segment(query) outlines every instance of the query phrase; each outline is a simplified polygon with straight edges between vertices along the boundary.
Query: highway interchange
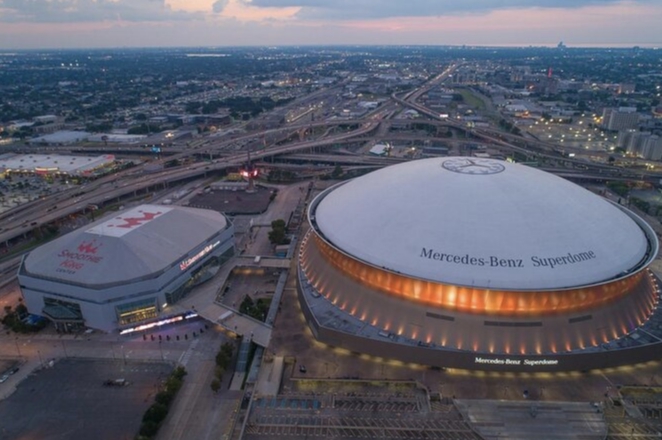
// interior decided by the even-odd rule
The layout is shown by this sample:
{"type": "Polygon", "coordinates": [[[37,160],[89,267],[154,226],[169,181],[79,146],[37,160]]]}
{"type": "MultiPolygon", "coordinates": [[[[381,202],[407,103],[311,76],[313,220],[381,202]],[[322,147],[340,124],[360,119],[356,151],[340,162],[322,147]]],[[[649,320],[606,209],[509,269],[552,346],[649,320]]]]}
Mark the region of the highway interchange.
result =
{"type": "MultiPolygon", "coordinates": [[[[207,137],[195,141],[187,148],[183,148],[155,161],[162,165],[171,160],[205,156],[212,157],[211,161],[193,162],[152,172],[147,171],[156,163],[150,162],[105,176],[25,204],[0,215],[0,247],[28,235],[36,228],[53,223],[72,214],[86,211],[93,205],[100,207],[111,203],[120,205],[124,200],[202,177],[210,177],[224,171],[237,169],[247,163],[247,150],[228,151],[239,142],[259,143],[268,136],[278,140],[250,152],[251,159],[257,163],[277,157],[288,156],[297,161],[309,160],[313,162],[343,163],[359,165],[384,166],[397,159],[347,155],[340,157],[324,151],[325,147],[348,143],[366,143],[377,137],[389,137],[383,134],[385,127],[412,121],[397,119],[396,115],[404,108],[411,108],[430,118],[425,123],[456,130],[479,142],[494,146],[505,152],[516,152],[531,160],[546,159],[559,165],[559,173],[598,179],[659,180],[661,176],[640,171],[634,172],[600,163],[588,163],[584,160],[567,157],[569,149],[493,129],[468,128],[460,122],[447,119],[420,105],[417,100],[429,90],[444,81],[458,66],[453,65],[420,88],[400,95],[393,94],[390,100],[362,119],[322,121],[287,125],[275,129],[257,130],[228,139],[207,137]],[[316,129],[322,129],[324,133],[313,139],[305,139],[316,129]]],[[[16,351],[19,356],[31,356],[33,363],[49,358],[75,355],[74,350],[96,357],[110,359],[125,359],[125,356],[171,360],[180,360],[185,353],[194,351],[185,344],[171,344],[164,353],[161,345],[148,345],[137,343],[119,343],[113,339],[70,342],[53,335],[53,341],[45,341],[40,345],[25,338],[3,340],[3,352],[16,351]]],[[[17,258],[6,262],[0,273],[4,278],[12,277],[16,270],[17,258]]],[[[199,353],[199,365],[210,368],[213,353],[199,353]]],[[[196,392],[201,394],[208,384],[201,382],[196,392]]],[[[324,96],[323,90],[315,96],[324,96]]],[[[420,135],[412,134],[411,139],[420,135]]]]}
{"type": "MultiPolygon", "coordinates": [[[[281,127],[254,131],[225,138],[209,136],[191,142],[186,147],[172,148],[171,155],[105,176],[25,204],[0,214],[0,247],[6,246],[18,239],[26,237],[36,228],[55,222],[72,214],[83,212],[92,206],[102,207],[110,202],[117,203],[129,196],[133,197],[176,184],[238,168],[246,164],[249,149],[251,160],[257,163],[294,154],[299,162],[307,157],[309,161],[329,162],[331,156],[309,155],[310,151],[320,153],[326,147],[352,143],[365,143],[389,136],[387,132],[392,124],[413,123],[394,117],[403,109],[410,108],[426,116],[427,120],[415,120],[441,128],[455,130],[465,135],[465,142],[474,141],[490,145],[508,153],[518,153],[529,160],[545,160],[559,165],[561,174],[567,176],[583,176],[598,179],[648,180],[657,183],[661,176],[643,171],[632,171],[601,163],[590,163],[583,159],[568,157],[568,153],[582,154],[586,151],[556,145],[490,128],[469,128],[462,122],[449,119],[419,104],[417,100],[431,89],[443,83],[461,64],[453,64],[420,87],[405,93],[391,95],[391,99],[366,115],[363,119],[313,121],[305,123],[285,124],[281,127]],[[159,169],[165,162],[193,157],[210,157],[211,161],[194,162],[179,166],[159,169]],[[325,129],[320,136],[311,136],[313,131],[325,129]],[[245,146],[240,151],[236,151],[237,144],[245,146]],[[265,139],[274,139],[268,145],[265,139]]],[[[393,158],[357,156],[339,156],[335,163],[383,166],[394,162],[393,158]]],[[[323,98],[325,94],[333,93],[341,86],[337,86],[316,92],[302,99],[309,101],[323,98]]],[[[6,276],[16,269],[17,259],[4,264],[0,270],[6,276]]],[[[390,137],[420,138],[419,134],[398,134],[390,137]]],[[[593,156],[608,155],[608,152],[591,152],[593,156]]]]}

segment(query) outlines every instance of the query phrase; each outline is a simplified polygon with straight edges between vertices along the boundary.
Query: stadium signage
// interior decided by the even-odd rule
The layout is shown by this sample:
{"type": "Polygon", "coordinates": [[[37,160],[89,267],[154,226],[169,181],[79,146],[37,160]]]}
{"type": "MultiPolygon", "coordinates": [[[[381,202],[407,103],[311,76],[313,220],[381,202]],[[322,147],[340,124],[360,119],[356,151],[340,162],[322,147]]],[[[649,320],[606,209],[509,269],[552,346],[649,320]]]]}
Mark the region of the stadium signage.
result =
{"type": "Polygon", "coordinates": [[[477,364],[503,365],[516,366],[526,366],[530,367],[552,365],[558,365],[559,361],[556,359],[522,359],[500,358],[495,358],[475,357],[474,363],[477,364]]]}
{"type": "Polygon", "coordinates": [[[74,274],[85,266],[86,263],[97,264],[103,260],[103,256],[96,255],[98,250],[103,245],[95,240],[83,241],[73,251],[66,249],[57,254],[57,257],[63,259],[57,270],[59,272],[74,274]]]}
{"type": "Polygon", "coordinates": [[[182,261],[179,266],[181,271],[184,271],[194,264],[210,252],[221,243],[218,241],[214,243],[206,246],[197,254],[182,261]]]}
{"type": "Polygon", "coordinates": [[[569,252],[565,255],[544,257],[538,256],[532,256],[528,259],[504,258],[497,256],[476,256],[468,254],[460,255],[437,251],[431,248],[423,247],[418,257],[446,263],[474,266],[479,266],[511,268],[537,267],[553,269],[559,266],[566,265],[577,264],[597,258],[595,252],[591,250],[574,253],[569,252]]]}

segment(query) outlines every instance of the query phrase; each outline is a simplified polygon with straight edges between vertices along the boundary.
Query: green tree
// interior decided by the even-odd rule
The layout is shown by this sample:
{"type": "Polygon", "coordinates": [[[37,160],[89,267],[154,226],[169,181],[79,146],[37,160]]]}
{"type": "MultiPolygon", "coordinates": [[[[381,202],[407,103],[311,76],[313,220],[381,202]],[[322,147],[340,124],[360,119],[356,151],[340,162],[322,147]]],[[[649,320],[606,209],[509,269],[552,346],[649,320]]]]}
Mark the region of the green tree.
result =
{"type": "Polygon", "coordinates": [[[271,243],[276,245],[289,243],[286,233],[286,222],[280,218],[271,222],[272,230],[268,233],[268,237],[271,243]]]}
{"type": "Polygon", "coordinates": [[[170,392],[168,392],[164,390],[157,393],[155,397],[155,401],[168,407],[174,398],[174,394],[170,392]]]}
{"type": "Polygon", "coordinates": [[[168,407],[160,403],[155,403],[147,409],[143,417],[143,422],[147,422],[149,421],[153,422],[158,425],[164,420],[168,412],[168,407]]]}
{"type": "Polygon", "coordinates": [[[283,244],[285,244],[284,243],[286,239],[286,234],[284,230],[280,229],[273,229],[268,233],[268,237],[271,243],[276,245],[283,244]]]}
{"type": "Polygon", "coordinates": [[[282,219],[278,219],[273,221],[272,221],[271,225],[273,229],[278,229],[276,228],[285,229],[286,225],[286,222],[282,219]]]}
{"type": "Polygon", "coordinates": [[[220,390],[221,384],[219,380],[217,379],[213,379],[211,382],[210,386],[213,392],[216,393],[220,390]]]}
{"type": "Polygon", "coordinates": [[[221,345],[221,351],[227,355],[229,357],[231,357],[233,353],[234,349],[234,347],[231,343],[227,342],[226,342],[221,345]]]}
{"type": "Polygon", "coordinates": [[[22,303],[21,303],[17,305],[15,309],[16,314],[21,318],[28,314],[28,310],[26,306],[22,303]]]}
{"type": "Polygon", "coordinates": [[[147,421],[142,423],[139,434],[147,438],[152,438],[157,434],[159,426],[158,424],[151,421],[147,421]]]}
{"type": "Polygon", "coordinates": [[[226,369],[229,363],[229,359],[224,353],[220,352],[216,355],[215,359],[216,365],[224,370],[225,369],[226,369]]]}

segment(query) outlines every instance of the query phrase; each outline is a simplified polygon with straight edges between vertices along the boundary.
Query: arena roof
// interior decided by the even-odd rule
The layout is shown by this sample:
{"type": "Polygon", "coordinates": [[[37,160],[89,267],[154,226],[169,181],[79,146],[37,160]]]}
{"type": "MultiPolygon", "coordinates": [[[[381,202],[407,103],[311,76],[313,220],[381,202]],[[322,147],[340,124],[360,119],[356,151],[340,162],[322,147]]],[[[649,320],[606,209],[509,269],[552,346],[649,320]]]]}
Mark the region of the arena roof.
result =
{"type": "Polygon", "coordinates": [[[77,230],[35,249],[25,258],[24,267],[27,274],[91,287],[111,285],[150,276],[173,265],[182,263],[191,251],[228,226],[226,218],[220,213],[208,210],[170,206],[142,205],[96,222],[88,228],[77,230]]]}
{"type": "Polygon", "coordinates": [[[86,156],[80,156],[49,154],[17,154],[15,155],[3,155],[0,159],[0,170],[7,171],[20,171],[40,173],[64,173],[72,175],[83,175],[97,168],[111,164],[115,161],[114,155],[86,156]]]}
{"type": "Polygon", "coordinates": [[[321,196],[311,207],[311,217],[323,237],[339,249],[369,264],[402,274],[443,283],[492,289],[529,290],[562,289],[599,283],[621,276],[640,266],[651,250],[655,251],[657,247],[632,217],[608,201],[572,183],[551,174],[521,165],[489,159],[458,157],[419,160],[384,168],[336,187],[321,196]]]}

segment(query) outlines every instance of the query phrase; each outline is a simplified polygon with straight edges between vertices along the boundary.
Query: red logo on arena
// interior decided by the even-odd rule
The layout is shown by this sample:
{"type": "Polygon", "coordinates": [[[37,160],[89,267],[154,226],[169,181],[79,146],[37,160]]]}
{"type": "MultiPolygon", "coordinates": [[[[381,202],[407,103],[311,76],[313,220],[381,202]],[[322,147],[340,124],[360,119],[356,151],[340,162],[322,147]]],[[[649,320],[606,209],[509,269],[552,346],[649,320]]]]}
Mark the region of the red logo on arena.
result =
{"type": "Polygon", "coordinates": [[[129,229],[142,224],[151,220],[157,216],[161,214],[161,212],[152,213],[150,212],[143,212],[142,217],[133,217],[123,218],[119,217],[116,219],[124,221],[124,224],[114,225],[107,225],[110,227],[114,226],[120,228],[125,228],[129,229]]]}
{"type": "Polygon", "coordinates": [[[83,241],[77,248],[78,251],[82,253],[89,254],[96,254],[97,251],[101,245],[96,245],[95,247],[96,241],[97,240],[93,240],[89,242],[87,242],[83,241]]]}

